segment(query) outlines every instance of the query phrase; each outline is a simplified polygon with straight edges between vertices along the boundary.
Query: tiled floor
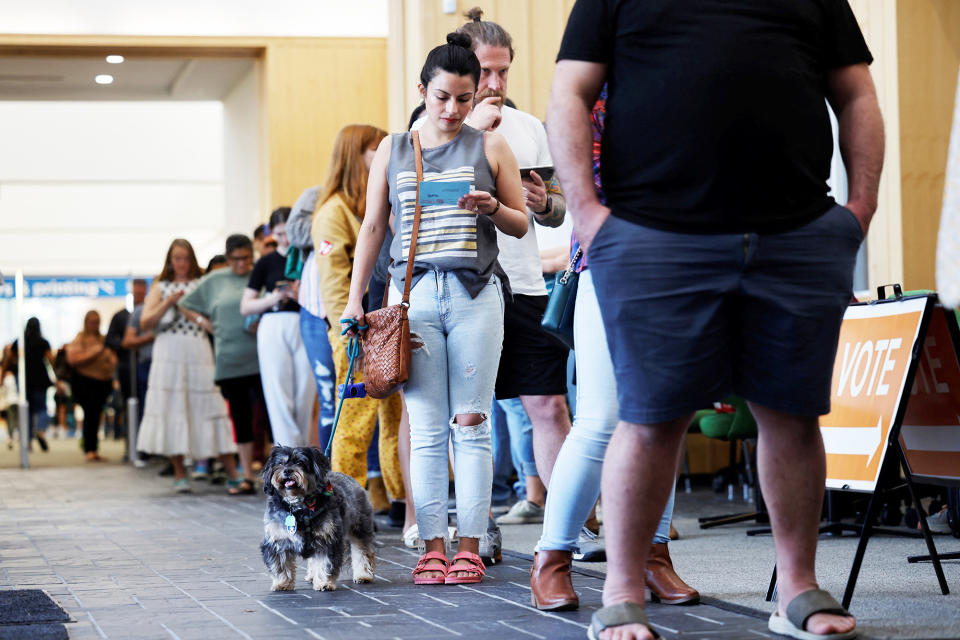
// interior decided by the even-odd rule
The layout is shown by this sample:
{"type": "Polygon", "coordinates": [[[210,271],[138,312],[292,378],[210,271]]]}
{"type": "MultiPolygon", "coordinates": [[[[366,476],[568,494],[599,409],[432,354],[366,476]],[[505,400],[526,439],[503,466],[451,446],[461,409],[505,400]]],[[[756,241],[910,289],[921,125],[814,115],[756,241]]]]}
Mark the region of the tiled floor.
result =
{"type": "MultiPolygon", "coordinates": [[[[306,583],[294,593],[272,593],[257,547],[262,534],[263,497],[228,498],[222,488],[196,483],[194,495],[173,495],[169,479],[157,477],[155,469],[137,470],[115,465],[0,472],[0,588],[44,588],[76,621],[66,625],[71,638],[169,638],[211,640],[221,638],[313,638],[357,640],[367,638],[583,638],[592,612],[599,607],[602,574],[578,572],[573,579],[583,602],[577,613],[542,613],[530,606],[526,555],[507,553],[502,564],[490,568],[487,579],[479,586],[413,587],[409,578],[417,553],[401,546],[398,531],[381,532],[376,582],[369,585],[353,585],[346,569],[336,592],[314,592],[306,583]]],[[[650,616],[660,633],[668,638],[738,638],[767,637],[765,620],[718,606],[674,607],[649,605],[650,616]]]]}

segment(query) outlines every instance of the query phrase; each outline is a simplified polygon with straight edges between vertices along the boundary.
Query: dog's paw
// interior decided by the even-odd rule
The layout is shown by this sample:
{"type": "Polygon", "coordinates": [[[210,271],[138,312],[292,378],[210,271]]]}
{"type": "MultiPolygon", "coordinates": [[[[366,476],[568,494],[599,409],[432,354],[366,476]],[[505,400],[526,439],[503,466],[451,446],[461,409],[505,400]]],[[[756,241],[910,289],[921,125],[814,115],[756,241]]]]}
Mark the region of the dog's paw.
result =
{"type": "Polygon", "coordinates": [[[305,577],[304,580],[309,583],[312,582],[313,582],[314,578],[313,575],[308,573],[305,577]]]}
{"type": "Polygon", "coordinates": [[[353,582],[357,584],[361,584],[372,583],[374,580],[374,576],[371,574],[358,574],[353,576],[353,582]]]}
{"type": "Polygon", "coordinates": [[[313,582],[313,589],[319,591],[332,591],[336,590],[336,583],[332,581],[322,581],[319,579],[315,579],[313,582]]]}
{"type": "Polygon", "coordinates": [[[288,582],[274,582],[271,587],[271,591],[295,591],[295,585],[293,581],[288,582]]]}

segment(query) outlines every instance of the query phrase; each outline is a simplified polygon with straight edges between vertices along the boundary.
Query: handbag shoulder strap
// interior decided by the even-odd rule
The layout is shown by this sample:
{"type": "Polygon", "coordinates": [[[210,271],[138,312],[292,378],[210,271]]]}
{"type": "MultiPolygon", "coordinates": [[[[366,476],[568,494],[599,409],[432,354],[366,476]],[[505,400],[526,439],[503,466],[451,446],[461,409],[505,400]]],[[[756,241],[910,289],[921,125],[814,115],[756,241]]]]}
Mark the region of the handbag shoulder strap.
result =
{"type": "Polygon", "coordinates": [[[423,178],[422,155],[420,140],[418,131],[413,131],[412,134],[417,179],[415,213],[411,232],[410,245],[408,256],[403,295],[402,299],[404,306],[409,306],[409,298],[415,258],[421,215],[420,188],[423,178]]]}

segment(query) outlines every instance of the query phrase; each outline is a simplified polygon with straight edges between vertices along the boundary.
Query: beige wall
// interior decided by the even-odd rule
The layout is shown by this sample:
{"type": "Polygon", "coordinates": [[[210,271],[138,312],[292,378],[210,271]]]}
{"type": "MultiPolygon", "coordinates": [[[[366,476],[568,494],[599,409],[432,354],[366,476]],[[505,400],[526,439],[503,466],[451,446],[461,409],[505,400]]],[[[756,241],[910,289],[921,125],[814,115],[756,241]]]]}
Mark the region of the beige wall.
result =
{"type": "Polygon", "coordinates": [[[269,208],[292,205],[304,188],[320,183],[325,177],[333,142],[339,130],[345,125],[359,123],[387,128],[386,67],[386,40],[381,38],[317,39],[270,39],[266,45],[263,59],[264,71],[263,90],[265,147],[269,156],[268,195],[269,208]]]}
{"type": "MultiPolygon", "coordinates": [[[[955,0],[849,0],[875,59],[871,68],[885,122],[886,144],[885,165],[880,187],[879,208],[867,240],[868,279],[871,290],[884,283],[901,282],[908,288],[933,288],[935,250],[949,132],[960,53],[960,3],[955,0]]],[[[556,53],[573,0],[493,0],[479,4],[485,12],[484,18],[498,22],[513,35],[517,54],[510,75],[508,95],[522,108],[544,118],[556,53]]],[[[418,102],[416,90],[417,77],[427,50],[443,41],[446,34],[464,22],[463,12],[476,4],[473,0],[458,0],[456,14],[444,14],[435,0],[397,0],[390,5],[390,124],[393,131],[404,127],[410,111],[418,102]]]]}
{"type": "MultiPolygon", "coordinates": [[[[263,71],[260,92],[263,214],[282,204],[290,205],[304,187],[323,180],[332,142],[341,126],[362,121],[396,131],[404,129],[410,112],[417,103],[416,81],[426,52],[466,20],[461,16],[476,0],[458,0],[455,14],[442,14],[438,0],[390,0],[390,38],[182,38],[106,36],[0,36],[0,53],[5,47],[28,48],[67,55],[128,46],[159,52],[260,57],[263,71]]],[[[907,288],[932,287],[935,247],[949,129],[960,54],[960,3],[955,0],[850,0],[876,61],[871,67],[885,121],[887,149],[878,214],[867,240],[870,286],[901,281],[907,288]]],[[[573,0],[490,0],[481,4],[487,19],[501,23],[514,37],[516,53],[507,92],[520,108],[544,118],[557,50],[573,0]]]]}
{"type": "Polygon", "coordinates": [[[898,4],[898,42],[900,130],[899,139],[901,148],[900,165],[902,185],[902,238],[904,269],[903,282],[906,288],[935,288],[935,255],[943,193],[946,161],[960,58],[960,3],[955,0],[901,0],[898,4]]]}
{"type": "Polygon", "coordinates": [[[886,150],[879,194],[879,205],[867,238],[868,284],[872,292],[881,284],[903,282],[903,256],[901,242],[902,231],[901,210],[899,83],[897,24],[897,0],[851,0],[851,4],[874,60],[870,68],[884,121],[886,150]]]}
{"type": "Polygon", "coordinates": [[[446,35],[467,21],[462,15],[473,6],[480,6],[484,13],[483,19],[497,22],[511,34],[516,54],[508,78],[508,95],[520,109],[545,119],[546,110],[556,57],[565,24],[575,0],[488,0],[482,3],[475,0],[458,0],[456,14],[443,14],[438,0],[395,0],[390,3],[389,69],[390,73],[390,126],[392,131],[404,130],[411,111],[419,102],[417,82],[424,59],[431,48],[445,42],[446,35]]]}

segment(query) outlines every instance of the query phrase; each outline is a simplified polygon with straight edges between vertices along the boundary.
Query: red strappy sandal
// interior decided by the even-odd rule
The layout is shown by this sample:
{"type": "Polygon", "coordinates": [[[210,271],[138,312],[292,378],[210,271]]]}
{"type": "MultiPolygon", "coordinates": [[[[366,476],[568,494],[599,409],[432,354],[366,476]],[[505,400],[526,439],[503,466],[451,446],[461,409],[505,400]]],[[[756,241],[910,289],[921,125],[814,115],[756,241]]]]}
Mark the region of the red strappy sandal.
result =
{"type": "Polygon", "coordinates": [[[481,558],[476,554],[464,551],[456,554],[447,569],[447,576],[445,579],[445,584],[465,584],[480,583],[485,574],[485,566],[481,558]],[[453,568],[453,565],[459,560],[465,560],[473,566],[453,568]],[[455,572],[468,572],[472,575],[464,576],[455,576],[450,574],[455,572]]]}
{"type": "Polygon", "coordinates": [[[428,552],[421,556],[417,565],[412,572],[414,584],[420,585],[437,584],[444,584],[446,579],[446,574],[449,569],[450,562],[443,552],[433,552],[428,552]],[[426,572],[435,572],[443,572],[444,576],[428,577],[420,575],[426,572]],[[437,560],[443,563],[442,568],[435,565],[429,566],[426,564],[431,560],[437,560]]]}

